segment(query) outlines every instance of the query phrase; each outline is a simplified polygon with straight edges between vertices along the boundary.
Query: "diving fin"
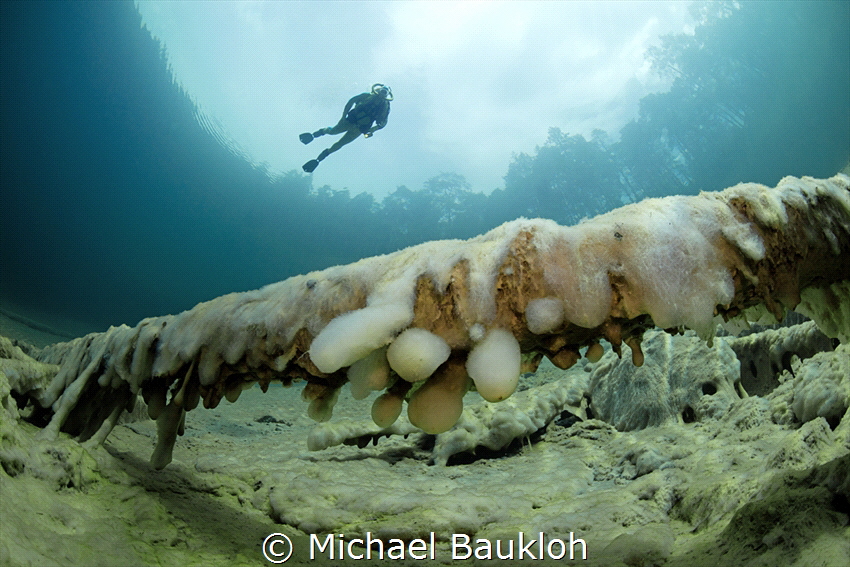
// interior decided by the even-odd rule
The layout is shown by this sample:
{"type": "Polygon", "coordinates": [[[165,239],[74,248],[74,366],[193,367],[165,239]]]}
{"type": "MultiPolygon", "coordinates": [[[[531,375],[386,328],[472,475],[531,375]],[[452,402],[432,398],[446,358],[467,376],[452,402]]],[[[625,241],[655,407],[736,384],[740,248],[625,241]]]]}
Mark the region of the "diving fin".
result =
{"type": "Polygon", "coordinates": [[[300,141],[304,144],[308,144],[313,140],[314,136],[310,133],[303,133],[299,135],[299,137],[300,141]]]}
{"type": "Polygon", "coordinates": [[[319,160],[314,159],[305,163],[302,167],[304,171],[308,173],[312,173],[316,168],[319,164],[319,160]]]}

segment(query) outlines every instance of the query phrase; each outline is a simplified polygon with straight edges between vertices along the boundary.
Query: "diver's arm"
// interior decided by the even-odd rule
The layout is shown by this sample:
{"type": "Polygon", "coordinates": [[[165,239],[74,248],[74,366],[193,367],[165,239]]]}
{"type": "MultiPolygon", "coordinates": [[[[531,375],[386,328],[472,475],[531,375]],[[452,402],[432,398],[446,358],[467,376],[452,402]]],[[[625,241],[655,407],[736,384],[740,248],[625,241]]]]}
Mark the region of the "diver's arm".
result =
{"type": "Polygon", "coordinates": [[[376,124],[368,130],[368,134],[371,136],[374,132],[383,128],[386,126],[388,120],[389,110],[390,110],[388,104],[386,110],[383,114],[377,121],[376,119],[376,124]]]}
{"type": "Polygon", "coordinates": [[[344,108],[342,115],[344,119],[353,106],[357,97],[352,97],[347,103],[344,108]]]}
{"type": "Polygon", "coordinates": [[[381,129],[386,125],[384,124],[377,124],[372,127],[365,133],[366,137],[371,137],[374,132],[381,129]]]}
{"type": "Polygon", "coordinates": [[[342,114],[343,118],[345,118],[351,109],[354,105],[361,102],[364,98],[369,96],[369,93],[360,93],[362,94],[356,95],[349,100],[346,105],[342,114]]]}

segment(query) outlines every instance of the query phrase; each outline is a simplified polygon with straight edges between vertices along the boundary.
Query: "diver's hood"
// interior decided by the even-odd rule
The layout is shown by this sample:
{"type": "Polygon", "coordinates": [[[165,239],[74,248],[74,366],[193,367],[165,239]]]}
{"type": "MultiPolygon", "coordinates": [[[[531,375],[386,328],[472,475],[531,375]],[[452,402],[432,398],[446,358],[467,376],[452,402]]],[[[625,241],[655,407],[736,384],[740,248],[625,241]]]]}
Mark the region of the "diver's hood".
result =
{"type": "Polygon", "coordinates": [[[384,96],[387,101],[392,101],[393,99],[392,89],[388,86],[380,83],[375,83],[377,84],[373,84],[371,90],[372,94],[379,94],[383,89],[386,93],[384,96]]]}

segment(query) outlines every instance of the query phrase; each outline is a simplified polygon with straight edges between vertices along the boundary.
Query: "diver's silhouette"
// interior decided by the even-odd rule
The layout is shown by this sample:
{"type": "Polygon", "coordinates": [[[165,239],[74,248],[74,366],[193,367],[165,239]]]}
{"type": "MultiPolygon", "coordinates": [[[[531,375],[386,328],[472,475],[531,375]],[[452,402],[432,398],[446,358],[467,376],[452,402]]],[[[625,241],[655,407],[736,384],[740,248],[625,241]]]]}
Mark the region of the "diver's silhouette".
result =
{"type": "Polygon", "coordinates": [[[327,134],[336,135],[344,132],[346,134],[330,147],[322,151],[317,158],[309,161],[303,165],[304,172],[313,172],[322,160],[345,145],[351,142],[361,134],[368,138],[372,136],[374,132],[382,128],[386,125],[390,109],[390,102],[393,98],[391,89],[385,85],[376,82],[371,89],[371,93],[362,93],[351,98],[345,106],[342,117],[335,126],[320,129],[313,133],[302,133],[299,137],[302,143],[307,144],[317,137],[327,134]]]}

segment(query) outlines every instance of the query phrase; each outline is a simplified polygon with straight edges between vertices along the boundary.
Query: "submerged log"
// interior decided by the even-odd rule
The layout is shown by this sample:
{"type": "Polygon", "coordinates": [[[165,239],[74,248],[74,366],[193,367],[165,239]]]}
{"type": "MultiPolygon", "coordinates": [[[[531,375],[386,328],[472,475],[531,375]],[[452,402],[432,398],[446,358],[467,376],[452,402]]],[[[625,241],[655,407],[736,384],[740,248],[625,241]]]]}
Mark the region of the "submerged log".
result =
{"type": "Polygon", "coordinates": [[[243,388],[258,381],[264,391],[271,382],[308,381],[303,393],[313,419],[328,420],[340,388],[350,379],[362,397],[372,389],[385,391],[371,411],[376,423],[389,427],[408,399],[412,423],[434,434],[453,427],[465,392],[474,387],[491,402],[504,399],[513,393],[521,368],[544,355],[563,368],[576,363],[583,348],[588,359],[600,356],[599,340],[607,339],[618,353],[625,342],[636,365],[643,363],[640,342],[643,331],[654,326],[675,332],[688,327],[710,342],[718,324],[762,319],[766,313],[780,320],[786,309],[796,309],[812,318],[824,332],[845,342],[850,338],[850,177],[841,174],[826,180],[785,177],[776,188],[744,183],[720,192],[644,200],[566,228],[548,220],[517,219],[473,239],[428,242],[397,252],[302,275],[249,292],[228,294],[177,315],[149,318],[132,327],[122,326],[47,348],[40,360],[61,366],[50,386],[26,395],[54,413],[43,435],[56,436],[61,429],[90,442],[103,442],[124,410],[131,409],[140,393],[158,427],[158,443],[151,462],[160,469],[169,463],[176,435],[181,434],[186,413],[201,404],[214,408],[224,396],[234,402],[243,388]]]}

